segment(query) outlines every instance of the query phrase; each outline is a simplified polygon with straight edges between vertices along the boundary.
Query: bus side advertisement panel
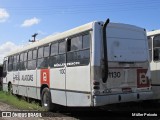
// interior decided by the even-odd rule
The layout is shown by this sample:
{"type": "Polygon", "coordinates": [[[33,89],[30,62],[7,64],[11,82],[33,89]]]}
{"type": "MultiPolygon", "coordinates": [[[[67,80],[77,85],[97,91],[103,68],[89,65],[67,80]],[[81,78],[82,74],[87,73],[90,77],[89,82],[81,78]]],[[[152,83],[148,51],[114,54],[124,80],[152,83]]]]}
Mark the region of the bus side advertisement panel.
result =
{"type": "Polygon", "coordinates": [[[41,78],[40,76],[41,80],[41,86],[43,84],[47,84],[50,88],[50,70],[48,69],[41,69],[41,75],[40,73],[41,78]]]}

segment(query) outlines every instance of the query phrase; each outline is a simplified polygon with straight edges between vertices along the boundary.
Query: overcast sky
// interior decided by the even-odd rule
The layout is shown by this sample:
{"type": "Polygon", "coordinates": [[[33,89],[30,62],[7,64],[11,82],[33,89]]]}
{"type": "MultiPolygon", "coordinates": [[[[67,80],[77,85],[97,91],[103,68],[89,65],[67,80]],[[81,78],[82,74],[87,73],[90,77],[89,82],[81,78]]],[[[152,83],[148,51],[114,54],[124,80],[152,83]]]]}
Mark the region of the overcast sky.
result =
{"type": "Polygon", "coordinates": [[[124,23],[131,24],[145,28],[148,30],[159,29],[160,27],[160,15],[159,17],[160,9],[160,0],[0,0],[0,64],[4,56],[9,52],[16,48],[20,48],[28,43],[28,41],[34,33],[39,33],[37,39],[39,40],[49,35],[61,32],[95,20],[105,21],[108,17],[113,22],[119,22],[124,23]]]}

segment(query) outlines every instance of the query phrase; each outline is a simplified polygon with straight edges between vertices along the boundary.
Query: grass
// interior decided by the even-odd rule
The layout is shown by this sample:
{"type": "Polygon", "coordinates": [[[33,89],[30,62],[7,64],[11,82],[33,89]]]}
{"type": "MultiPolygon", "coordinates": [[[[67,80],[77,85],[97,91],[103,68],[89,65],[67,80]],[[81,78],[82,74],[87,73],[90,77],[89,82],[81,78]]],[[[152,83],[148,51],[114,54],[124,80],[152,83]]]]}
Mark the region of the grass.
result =
{"type": "Polygon", "coordinates": [[[17,97],[8,93],[9,92],[0,91],[0,101],[6,103],[15,107],[22,110],[33,110],[44,111],[44,110],[39,104],[34,101],[33,101],[30,103],[20,98],[20,99],[17,97]]]}

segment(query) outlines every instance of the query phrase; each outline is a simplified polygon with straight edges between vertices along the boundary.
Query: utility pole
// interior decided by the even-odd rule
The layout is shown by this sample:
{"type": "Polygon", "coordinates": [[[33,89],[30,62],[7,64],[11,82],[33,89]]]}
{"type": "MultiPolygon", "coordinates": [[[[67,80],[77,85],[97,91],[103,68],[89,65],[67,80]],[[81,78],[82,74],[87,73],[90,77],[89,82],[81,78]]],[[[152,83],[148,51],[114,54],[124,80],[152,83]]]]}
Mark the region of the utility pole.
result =
{"type": "Polygon", "coordinates": [[[37,40],[35,39],[38,34],[39,33],[36,33],[32,35],[33,39],[34,40],[29,40],[29,42],[35,42],[37,40]]]}

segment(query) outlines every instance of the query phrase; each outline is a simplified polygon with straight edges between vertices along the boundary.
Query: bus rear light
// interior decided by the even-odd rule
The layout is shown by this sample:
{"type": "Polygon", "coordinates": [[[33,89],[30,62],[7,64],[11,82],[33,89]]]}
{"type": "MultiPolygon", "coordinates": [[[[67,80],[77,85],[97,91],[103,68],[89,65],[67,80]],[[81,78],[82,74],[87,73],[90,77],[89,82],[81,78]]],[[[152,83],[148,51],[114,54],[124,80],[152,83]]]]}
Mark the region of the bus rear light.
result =
{"type": "Polygon", "coordinates": [[[93,86],[93,89],[98,90],[101,88],[98,86],[93,86]]]}
{"type": "Polygon", "coordinates": [[[93,81],[93,85],[100,85],[100,83],[96,81],[93,81]]]}
{"type": "Polygon", "coordinates": [[[100,95],[100,91],[94,91],[94,95],[100,95]]]}

